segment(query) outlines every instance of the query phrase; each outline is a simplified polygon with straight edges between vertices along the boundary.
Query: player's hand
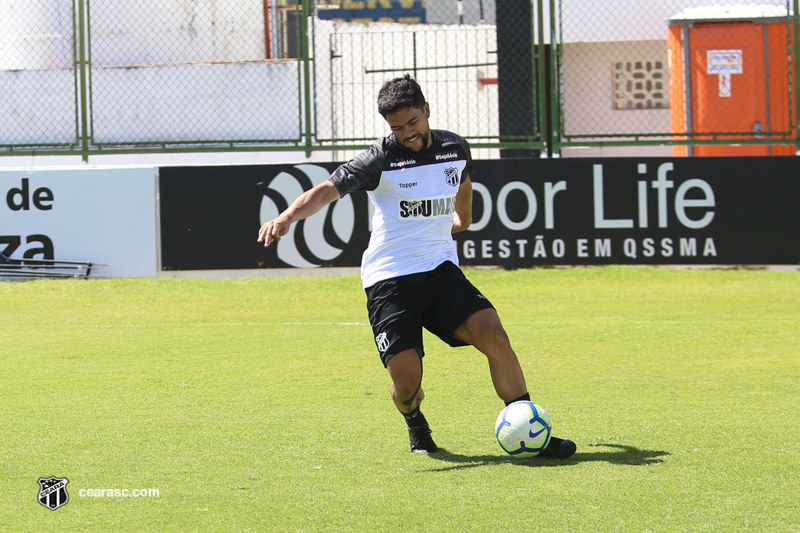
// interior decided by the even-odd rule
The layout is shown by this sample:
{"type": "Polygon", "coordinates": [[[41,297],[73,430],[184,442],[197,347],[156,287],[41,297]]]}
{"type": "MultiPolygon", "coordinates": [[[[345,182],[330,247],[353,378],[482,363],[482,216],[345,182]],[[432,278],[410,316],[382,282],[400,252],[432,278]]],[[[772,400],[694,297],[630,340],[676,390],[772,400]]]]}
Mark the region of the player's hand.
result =
{"type": "Polygon", "coordinates": [[[267,247],[274,241],[280,241],[281,237],[287,234],[291,224],[276,218],[263,224],[259,231],[257,242],[263,242],[265,247],[267,247]]]}

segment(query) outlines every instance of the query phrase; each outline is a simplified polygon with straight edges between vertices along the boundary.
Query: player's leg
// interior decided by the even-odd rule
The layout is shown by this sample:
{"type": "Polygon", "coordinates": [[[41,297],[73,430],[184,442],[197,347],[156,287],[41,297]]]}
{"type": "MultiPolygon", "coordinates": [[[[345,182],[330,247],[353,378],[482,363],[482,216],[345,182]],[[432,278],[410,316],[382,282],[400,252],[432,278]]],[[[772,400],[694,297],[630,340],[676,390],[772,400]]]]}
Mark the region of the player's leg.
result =
{"type": "Polygon", "coordinates": [[[390,392],[395,405],[405,418],[409,431],[409,438],[411,451],[417,453],[435,453],[438,449],[432,438],[430,429],[427,421],[420,410],[420,404],[424,397],[424,392],[421,385],[422,379],[422,359],[417,349],[407,349],[393,356],[386,362],[386,367],[392,380],[390,392]]]}
{"type": "Polygon", "coordinates": [[[491,377],[496,391],[499,397],[506,402],[510,402],[524,395],[527,391],[524,375],[516,355],[495,309],[487,308],[474,313],[463,322],[455,331],[454,338],[473,346],[484,354],[488,359],[491,377]]]}
{"type": "MultiPolygon", "coordinates": [[[[511,347],[508,337],[495,310],[490,308],[475,312],[457,328],[454,337],[473,346],[486,355],[489,363],[492,380],[498,395],[507,405],[515,401],[531,400],[525,381],[524,375],[516,355],[511,347]]],[[[550,444],[539,454],[544,457],[565,459],[572,456],[576,450],[576,445],[572,441],[551,436],[550,444]]]]}
{"type": "MultiPolygon", "coordinates": [[[[441,275],[436,281],[436,285],[430,289],[436,291],[439,304],[426,317],[426,327],[446,342],[452,346],[472,345],[486,355],[490,368],[491,377],[498,396],[507,404],[515,401],[530,400],[522,369],[498,315],[491,303],[466,278],[459,268],[451,264],[444,264],[441,270],[441,275]]],[[[576,447],[572,441],[552,437],[550,443],[540,456],[558,458],[567,458],[575,453],[576,447]]]]}
{"type": "Polygon", "coordinates": [[[381,360],[387,369],[392,380],[390,391],[393,402],[407,422],[411,450],[418,453],[428,453],[437,451],[427,422],[419,407],[424,395],[421,385],[422,379],[422,358],[424,354],[421,314],[426,295],[419,289],[427,274],[415,274],[379,282],[366,290],[369,316],[381,360]]]}
{"type": "Polygon", "coordinates": [[[387,362],[386,366],[392,380],[390,391],[391,396],[396,406],[400,412],[405,414],[410,413],[417,409],[425,395],[421,387],[422,373],[422,361],[416,349],[408,349],[390,358],[387,362]]]}
{"type": "Polygon", "coordinates": [[[425,327],[452,346],[472,345],[487,356],[494,386],[499,397],[505,401],[510,401],[520,397],[527,392],[525,379],[516,355],[511,347],[509,339],[491,302],[465,277],[463,272],[452,262],[444,262],[437,270],[427,291],[434,294],[431,307],[423,315],[425,327]]]}

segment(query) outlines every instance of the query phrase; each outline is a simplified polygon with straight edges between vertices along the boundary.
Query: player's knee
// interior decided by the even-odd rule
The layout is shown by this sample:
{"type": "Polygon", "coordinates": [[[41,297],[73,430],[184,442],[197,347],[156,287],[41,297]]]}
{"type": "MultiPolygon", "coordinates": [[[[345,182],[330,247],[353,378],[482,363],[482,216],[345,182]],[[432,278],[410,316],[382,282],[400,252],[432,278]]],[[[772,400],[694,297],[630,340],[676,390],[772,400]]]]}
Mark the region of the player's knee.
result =
{"type": "Polygon", "coordinates": [[[393,381],[391,389],[393,396],[401,401],[412,399],[416,395],[419,390],[421,385],[421,381],[418,376],[409,376],[396,376],[393,381]]]}

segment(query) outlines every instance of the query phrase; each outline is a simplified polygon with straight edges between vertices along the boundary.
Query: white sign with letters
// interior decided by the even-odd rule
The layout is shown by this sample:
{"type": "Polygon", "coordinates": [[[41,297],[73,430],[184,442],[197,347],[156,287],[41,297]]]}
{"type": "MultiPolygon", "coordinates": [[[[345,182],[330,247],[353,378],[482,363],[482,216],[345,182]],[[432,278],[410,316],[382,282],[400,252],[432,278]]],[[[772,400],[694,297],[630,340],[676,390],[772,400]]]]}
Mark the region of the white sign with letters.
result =
{"type": "Polygon", "coordinates": [[[14,259],[54,259],[60,261],[93,262],[92,275],[107,277],[126,277],[157,276],[159,271],[158,169],[153,167],[110,168],[85,168],[0,171],[0,252],[14,259]]]}
{"type": "Polygon", "coordinates": [[[743,74],[743,54],[742,50],[731,49],[729,50],[707,50],[707,74],[717,74],[719,77],[719,97],[731,97],[731,74],[743,74]]]}

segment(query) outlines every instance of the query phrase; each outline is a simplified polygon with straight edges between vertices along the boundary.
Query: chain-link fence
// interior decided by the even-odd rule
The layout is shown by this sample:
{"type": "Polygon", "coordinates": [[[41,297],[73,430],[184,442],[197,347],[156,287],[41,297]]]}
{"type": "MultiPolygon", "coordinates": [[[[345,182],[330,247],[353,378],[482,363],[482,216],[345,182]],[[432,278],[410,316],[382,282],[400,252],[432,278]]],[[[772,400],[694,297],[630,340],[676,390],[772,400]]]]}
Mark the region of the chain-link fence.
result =
{"type": "Polygon", "coordinates": [[[676,147],[675,155],[746,155],[795,154],[794,139],[796,108],[793,91],[796,61],[794,51],[796,26],[791,2],[784,0],[762,0],[758,3],[720,5],[703,0],[618,1],[617,9],[609,9],[607,4],[577,0],[559,0],[556,14],[560,103],[556,139],[562,145],[595,145],[636,142],[697,144],[696,148],[676,147]]]}
{"type": "Polygon", "coordinates": [[[0,153],[80,151],[86,157],[94,152],[162,150],[321,150],[361,148],[388,131],[375,106],[376,96],[382,82],[409,72],[419,80],[431,105],[431,127],[455,130],[480,148],[502,148],[515,157],[556,152],[574,146],[674,144],[676,155],[713,155],[729,153],[728,144],[746,145],[735,153],[795,153],[797,0],[763,0],[759,5],[719,6],[699,0],[617,0],[602,3],[577,0],[321,0],[145,0],[136,3],[89,0],[0,0],[0,153]]]}
{"type": "Polygon", "coordinates": [[[147,144],[286,142],[299,142],[301,137],[300,70],[297,60],[272,60],[268,55],[264,3],[257,1],[190,1],[172,2],[160,0],[147,7],[140,2],[90,2],[89,18],[91,77],[92,142],[96,146],[147,144]]]}
{"type": "Polygon", "coordinates": [[[7,151],[27,146],[73,148],[79,145],[79,133],[77,127],[78,99],[76,70],[75,41],[77,15],[71,2],[21,2],[5,1],[0,3],[0,148],[7,151]]]}

